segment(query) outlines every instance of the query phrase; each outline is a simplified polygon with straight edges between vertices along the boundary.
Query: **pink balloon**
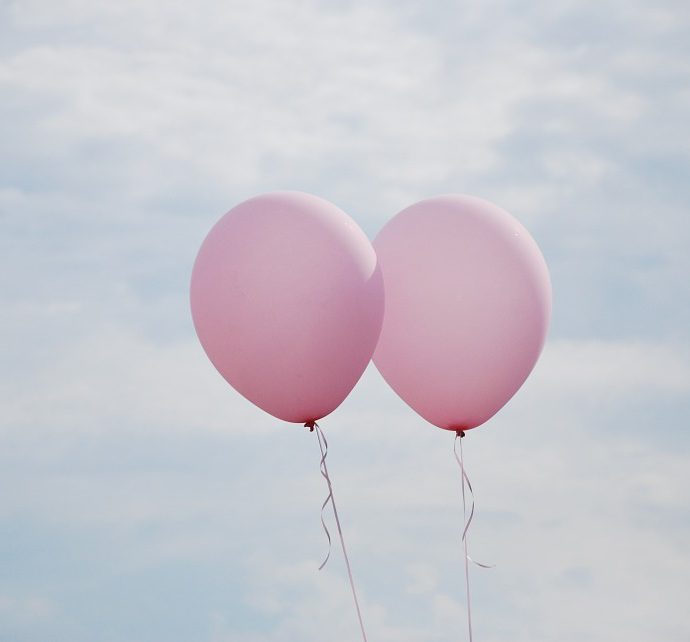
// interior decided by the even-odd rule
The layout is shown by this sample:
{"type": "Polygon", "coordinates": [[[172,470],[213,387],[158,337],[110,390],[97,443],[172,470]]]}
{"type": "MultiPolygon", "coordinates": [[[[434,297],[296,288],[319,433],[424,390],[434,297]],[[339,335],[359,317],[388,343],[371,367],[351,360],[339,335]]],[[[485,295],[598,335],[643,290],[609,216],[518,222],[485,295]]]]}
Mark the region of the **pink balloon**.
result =
{"type": "Polygon", "coordinates": [[[547,267],[538,246],[524,227],[507,212],[482,199],[463,195],[445,195],[422,201],[405,209],[387,223],[374,242],[383,275],[385,291],[385,310],[382,330],[374,356],[374,363],[393,390],[422,417],[438,427],[450,430],[467,430],[486,422],[514,395],[534,367],[544,343],[551,311],[551,288],[547,267]]]}
{"type": "Polygon", "coordinates": [[[194,325],[204,350],[221,375],[240,393],[267,412],[285,421],[305,423],[324,417],[342,403],[361,376],[371,358],[381,327],[383,312],[383,285],[373,246],[355,222],[335,205],[315,196],[298,192],[276,192],[255,197],[234,207],[217,222],[203,242],[194,265],[191,282],[191,306],[194,325]]]}

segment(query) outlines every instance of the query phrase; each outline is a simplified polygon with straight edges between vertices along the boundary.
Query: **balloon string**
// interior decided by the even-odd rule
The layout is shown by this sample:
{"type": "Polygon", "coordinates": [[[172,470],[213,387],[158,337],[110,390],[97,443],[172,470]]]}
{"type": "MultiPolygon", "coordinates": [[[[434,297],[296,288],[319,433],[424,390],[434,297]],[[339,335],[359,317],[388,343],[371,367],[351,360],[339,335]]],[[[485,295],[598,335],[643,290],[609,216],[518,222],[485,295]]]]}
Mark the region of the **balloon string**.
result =
{"type": "MultiPolygon", "coordinates": [[[[324,511],[329,502],[333,500],[332,489],[326,467],[326,459],[328,448],[324,435],[325,449],[321,448],[320,472],[328,484],[329,492],[322,504],[320,517],[322,526],[328,540],[328,551],[326,556],[321,564],[318,568],[319,571],[323,569],[330,558],[332,546],[332,539],[324,518],[324,511]]],[[[319,434],[319,429],[317,429],[317,438],[321,447],[321,438],[319,434]]]]}
{"type": "Polygon", "coordinates": [[[318,441],[321,454],[320,467],[321,474],[326,481],[328,488],[328,495],[322,505],[321,512],[321,521],[327,536],[329,545],[328,554],[319,568],[320,571],[325,565],[330,557],[331,547],[331,538],[325,523],[323,515],[323,511],[325,507],[330,501],[335,519],[348,575],[350,585],[363,640],[367,642],[367,638],[364,626],[349,559],[347,552],[338,512],[334,498],[331,480],[327,468],[326,459],[328,452],[328,444],[325,436],[319,425],[315,422],[309,422],[304,425],[312,431],[316,431],[318,441]]]}
{"type": "Polygon", "coordinates": [[[464,466],[462,439],[464,436],[464,432],[459,430],[456,434],[453,447],[455,458],[461,470],[463,516],[464,526],[462,534],[462,538],[464,549],[464,558],[466,589],[469,642],[473,642],[473,637],[471,611],[471,596],[469,574],[469,562],[483,568],[493,568],[493,566],[484,564],[477,562],[470,557],[468,553],[468,539],[467,534],[471,523],[473,519],[475,506],[474,495],[471,483],[464,466]],[[471,499],[471,506],[468,519],[467,512],[467,500],[466,485],[471,499]],[[458,457],[457,446],[458,440],[460,443],[460,454],[458,457]]]}

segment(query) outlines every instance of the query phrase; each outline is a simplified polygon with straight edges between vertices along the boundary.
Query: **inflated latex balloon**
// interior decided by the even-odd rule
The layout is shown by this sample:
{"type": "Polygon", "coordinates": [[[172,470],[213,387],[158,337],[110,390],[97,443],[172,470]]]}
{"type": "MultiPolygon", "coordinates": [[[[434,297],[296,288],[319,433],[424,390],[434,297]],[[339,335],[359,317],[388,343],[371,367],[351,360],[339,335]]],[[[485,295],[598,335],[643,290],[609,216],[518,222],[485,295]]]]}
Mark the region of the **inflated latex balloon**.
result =
{"type": "Polygon", "coordinates": [[[551,311],[551,287],[547,267],[538,246],[524,227],[506,211],[482,199],[463,195],[445,195],[422,201],[405,209],[388,222],[374,242],[384,280],[385,308],[383,327],[373,359],[376,366],[392,389],[423,418],[441,428],[457,431],[471,429],[487,421],[515,394],[534,367],[544,344],[551,311]]]}
{"type": "Polygon", "coordinates": [[[351,218],[333,204],[315,196],[298,192],[275,192],[255,197],[234,207],[217,222],[203,242],[194,265],[191,282],[191,305],[194,324],[204,350],[221,375],[241,394],[267,412],[288,422],[312,422],[332,412],[349,394],[368,364],[379,336],[383,313],[383,284],[375,253],[367,237],[351,218]]]}

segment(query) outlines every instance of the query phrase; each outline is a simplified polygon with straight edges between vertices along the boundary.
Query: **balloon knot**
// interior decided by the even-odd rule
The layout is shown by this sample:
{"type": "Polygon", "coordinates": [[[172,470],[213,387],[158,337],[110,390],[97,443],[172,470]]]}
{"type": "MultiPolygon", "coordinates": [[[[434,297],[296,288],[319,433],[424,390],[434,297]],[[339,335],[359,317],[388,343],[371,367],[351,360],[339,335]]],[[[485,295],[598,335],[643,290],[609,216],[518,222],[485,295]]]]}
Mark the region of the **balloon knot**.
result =
{"type": "Polygon", "coordinates": [[[462,430],[456,430],[456,436],[461,438],[465,437],[465,432],[462,430]]]}
{"type": "Polygon", "coordinates": [[[309,421],[304,424],[304,427],[309,428],[309,431],[313,433],[314,429],[316,422],[314,421],[309,421]]]}

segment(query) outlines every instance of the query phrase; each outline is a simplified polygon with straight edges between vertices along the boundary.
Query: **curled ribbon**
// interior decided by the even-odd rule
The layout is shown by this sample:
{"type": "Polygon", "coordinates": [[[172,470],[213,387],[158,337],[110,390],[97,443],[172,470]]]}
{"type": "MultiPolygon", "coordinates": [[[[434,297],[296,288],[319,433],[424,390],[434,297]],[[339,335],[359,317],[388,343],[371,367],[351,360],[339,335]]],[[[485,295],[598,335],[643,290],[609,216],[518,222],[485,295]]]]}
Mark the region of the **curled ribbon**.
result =
{"type": "Polygon", "coordinates": [[[362,636],[364,642],[368,642],[364,626],[348,555],[347,552],[337,509],[334,498],[332,484],[327,468],[326,459],[328,452],[328,444],[325,436],[319,425],[315,421],[305,422],[305,427],[309,428],[310,432],[316,432],[321,454],[320,467],[320,471],[326,482],[328,487],[328,494],[321,507],[321,522],[328,539],[328,553],[326,557],[319,568],[320,571],[329,560],[331,551],[331,537],[325,523],[323,511],[328,503],[331,503],[346,566],[351,589],[362,636]]]}
{"type": "MultiPolygon", "coordinates": [[[[465,432],[457,431],[454,443],[454,454],[460,468],[462,477],[463,518],[465,522],[462,534],[462,541],[466,543],[468,531],[473,519],[475,510],[475,502],[473,490],[471,483],[466,471],[462,454],[462,438],[465,432]],[[467,486],[471,500],[471,505],[469,518],[467,518],[466,511],[466,499],[465,484],[467,486]],[[460,440],[460,456],[458,456],[457,447],[458,440],[460,440]]],[[[494,565],[489,565],[478,562],[468,556],[469,561],[478,566],[484,568],[494,568],[494,565]]]]}
{"type": "Polygon", "coordinates": [[[461,470],[461,480],[464,528],[462,534],[462,539],[464,547],[467,606],[469,638],[469,642],[473,642],[472,624],[471,615],[471,597],[469,577],[469,570],[468,561],[482,568],[493,568],[493,566],[481,563],[474,560],[468,555],[468,547],[467,534],[474,515],[475,504],[474,495],[471,483],[464,466],[462,439],[465,436],[463,431],[457,430],[453,447],[455,458],[461,470]],[[467,510],[466,485],[471,499],[471,506],[468,519],[467,515],[467,510]],[[458,441],[460,441],[460,454],[458,457],[457,446],[458,441]]]}
{"type": "Polygon", "coordinates": [[[324,518],[324,510],[333,497],[331,482],[326,467],[326,459],[328,452],[328,444],[325,436],[316,422],[304,425],[309,428],[311,433],[316,429],[318,439],[321,451],[320,472],[326,481],[328,486],[329,492],[322,504],[320,517],[322,526],[326,535],[328,542],[328,551],[326,556],[321,564],[318,568],[319,571],[323,569],[327,563],[330,557],[332,548],[332,539],[324,518]],[[323,439],[323,448],[321,445],[323,439]]]}

